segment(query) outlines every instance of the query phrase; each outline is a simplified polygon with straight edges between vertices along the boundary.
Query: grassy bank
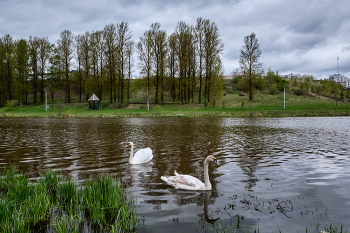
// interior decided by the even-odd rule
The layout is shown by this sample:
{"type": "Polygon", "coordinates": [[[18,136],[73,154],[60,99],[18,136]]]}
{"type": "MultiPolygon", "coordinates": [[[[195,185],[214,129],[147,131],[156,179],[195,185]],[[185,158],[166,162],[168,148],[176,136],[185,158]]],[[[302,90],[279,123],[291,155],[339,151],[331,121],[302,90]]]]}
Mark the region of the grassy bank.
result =
{"type": "Polygon", "coordinates": [[[88,117],[181,117],[280,117],[330,116],[350,116],[350,106],[347,102],[337,101],[337,102],[332,99],[321,96],[299,96],[291,94],[286,94],[285,106],[284,110],[284,98],[283,94],[273,95],[258,93],[252,101],[248,100],[247,96],[241,96],[237,93],[233,94],[227,94],[215,107],[210,105],[205,109],[204,104],[180,104],[171,102],[157,106],[151,103],[149,112],[146,104],[129,104],[122,107],[117,103],[113,104],[109,104],[106,100],[102,101],[100,110],[89,110],[87,102],[83,103],[59,104],[49,104],[50,107],[46,113],[44,106],[19,106],[10,108],[6,107],[0,108],[0,117],[79,117],[83,118],[88,117]]]}
{"type": "Polygon", "coordinates": [[[27,176],[18,172],[16,168],[12,166],[4,170],[0,177],[0,232],[39,232],[46,229],[57,232],[82,232],[83,229],[92,229],[96,232],[134,232],[136,228],[137,222],[135,204],[134,200],[129,196],[125,194],[120,183],[115,181],[110,175],[104,174],[94,181],[87,181],[85,187],[78,187],[74,180],[61,178],[57,172],[48,172],[36,182],[30,182],[27,176]]]}

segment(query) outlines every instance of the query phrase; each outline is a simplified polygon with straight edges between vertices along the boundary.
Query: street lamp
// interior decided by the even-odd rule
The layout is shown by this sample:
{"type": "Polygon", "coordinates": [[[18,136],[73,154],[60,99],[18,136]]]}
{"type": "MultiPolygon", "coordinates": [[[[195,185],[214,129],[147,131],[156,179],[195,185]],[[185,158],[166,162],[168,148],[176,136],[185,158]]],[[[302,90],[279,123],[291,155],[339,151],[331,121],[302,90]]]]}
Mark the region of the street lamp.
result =
{"type": "Polygon", "coordinates": [[[284,110],[285,108],[285,84],[286,80],[284,79],[283,78],[284,90],[284,110]]]}
{"type": "Polygon", "coordinates": [[[44,89],[43,89],[45,92],[46,93],[45,98],[45,110],[47,113],[47,91],[44,89]]]}

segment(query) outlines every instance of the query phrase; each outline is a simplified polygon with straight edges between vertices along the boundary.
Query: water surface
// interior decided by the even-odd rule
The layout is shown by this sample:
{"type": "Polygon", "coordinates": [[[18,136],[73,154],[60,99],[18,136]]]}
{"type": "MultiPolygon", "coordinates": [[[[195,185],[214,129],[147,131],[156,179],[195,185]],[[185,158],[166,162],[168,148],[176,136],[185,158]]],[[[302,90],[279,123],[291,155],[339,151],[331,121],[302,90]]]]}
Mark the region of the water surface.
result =
{"type": "Polygon", "coordinates": [[[242,217],[242,225],[238,232],[253,232],[256,228],[261,232],[304,232],[307,226],[309,232],[318,232],[326,227],[343,224],[344,229],[350,230],[350,177],[349,140],[350,117],[332,117],[326,118],[171,118],[150,119],[144,118],[109,119],[91,118],[87,119],[13,118],[0,118],[0,161],[1,169],[10,163],[18,165],[19,169],[34,179],[48,169],[59,169],[62,175],[70,176],[83,185],[86,179],[93,178],[106,171],[116,175],[123,183],[125,188],[137,199],[140,224],[139,232],[211,232],[218,227],[232,231],[236,230],[237,215],[242,217]],[[207,155],[213,155],[219,160],[221,167],[211,163],[209,170],[213,190],[209,192],[182,191],[173,189],[162,182],[160,176],[173,174],[175,170],[181,174],[189,174],[203,180],[203,161],[207,155]],[[150,147],[153,151],[154,157],[151,163],[140,165],[128,165],[129,148],[124,148],[128,141],[133,141],[135,145],[134,152],[141,148],[150,147]]]}

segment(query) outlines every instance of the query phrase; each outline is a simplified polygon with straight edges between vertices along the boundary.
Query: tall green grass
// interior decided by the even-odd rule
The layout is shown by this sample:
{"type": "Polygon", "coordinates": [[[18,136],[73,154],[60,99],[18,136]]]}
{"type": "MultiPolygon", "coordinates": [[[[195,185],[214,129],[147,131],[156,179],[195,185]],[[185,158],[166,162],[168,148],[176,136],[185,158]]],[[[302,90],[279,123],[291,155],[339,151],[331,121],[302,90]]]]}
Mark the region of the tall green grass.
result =
{"type": "Polygon", "coordinates": [[[136,213],[136,208],[134,198],[129,194],[125,193],[120,182],[118,182],[110,175],[106,173],[103,174],[95,180],[88,180],[85,186],[78,187],[74,180],[68,178],[62,179],[57,171],[48,171],[40,178],[38,182],[30,182],[27,176],[19,172],[16,167],[10,166],[4,170],[3,174],[0,174],[0,232],[34,232],[44,224],[49,231],[62,232],[78,232],[86,224],[98,232],[135,232],[138,220],[136,213]]]}

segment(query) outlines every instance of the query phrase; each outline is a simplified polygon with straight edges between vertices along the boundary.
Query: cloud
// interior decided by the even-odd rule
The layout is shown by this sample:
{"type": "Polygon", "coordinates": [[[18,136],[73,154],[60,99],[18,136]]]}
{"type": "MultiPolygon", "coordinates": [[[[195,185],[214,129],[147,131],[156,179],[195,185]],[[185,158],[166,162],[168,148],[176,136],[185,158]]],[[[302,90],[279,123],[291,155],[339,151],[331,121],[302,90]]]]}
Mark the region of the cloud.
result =
{"type": "Polygon", "coordinates": [[[345,52],[350,50],[350,44],[349,46],[345,46],[342,48],[342,52],[345,52]]]}
{"type": "MultiPolygon", "coordinates": [[[[333,0],[325,1],[313,0],[307,1],[283,0],[238,0],[234,1],[226,0],[191,0],[187,1],[177,0],[168,1],[160,0],[98,0],[63,0],[59,2],[52,0],[33,0],[29,1],[13,0],[1,0],[0,5],[0,37],[9,34],[15,39],[27,38],[31,35],[40,37],[47,36],[52,43],[56,43],[60,33],[66,29],[71,30],[75,35],[90,31],[103,30],[105,25],[112,23],[128,22],[133,36],[133,40],[138,41],[143,32],[148,29],[152,23],[159,22],[169,36],[173,31],[179,21],[184,21],[188,24],[194,25],[198,17],[209,19],[217,24],[220,31],[225,48],[221,56],[227,74],[238,67],[239,51],[243,43],[243,37],[255,31],[258,38],[262,52],[261,61],[265,67],[270,66],[275,70],[279,70],[281,74],[291,72],[313,74],[318,77],[325,77],[334,72],[334,60],[340,54],[345,65],[350,63],[349,51],[350,25],[349,2],[345,0],[333,0]]],[[[345,75],[350,76],[350,70],[344,65],[342,71],[345,75]]]]}

